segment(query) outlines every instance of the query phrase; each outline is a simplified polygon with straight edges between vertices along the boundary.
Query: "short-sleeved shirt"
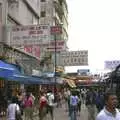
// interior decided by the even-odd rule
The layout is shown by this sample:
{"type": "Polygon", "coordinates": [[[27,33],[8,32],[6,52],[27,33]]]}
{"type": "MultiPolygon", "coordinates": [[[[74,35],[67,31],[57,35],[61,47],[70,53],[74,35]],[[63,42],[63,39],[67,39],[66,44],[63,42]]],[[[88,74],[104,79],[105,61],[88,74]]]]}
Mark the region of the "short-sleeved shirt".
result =
{"type": "Polygon", "coordinates": [[[48,99],[48,105],[50,106],[54,106],[54,95],[52,93],[48,93],[47,95],[48,99]]]}
{"type": "Polygon", "coordinates": [[[116,109],[116,112],[115,117],[113,114],[106,110],[106,108],[105,108],[97,115],[96,120],[120,120],[120,113],[118,109],[116,109]]]}
{"type": "Polygon", "coordinates": [[[19,111],[20,111],[19,105],[15,104],[16,103],[12,103],[10,104],[9,105],[7,111],[8,116],[8,120],[15,120],[15,116],[16,110],[19,111]]]}
{"type": "Polygon", "coordinates": [[[70,96],[70,105],[75,106],[78,104],[78,96],[70,96]]]}

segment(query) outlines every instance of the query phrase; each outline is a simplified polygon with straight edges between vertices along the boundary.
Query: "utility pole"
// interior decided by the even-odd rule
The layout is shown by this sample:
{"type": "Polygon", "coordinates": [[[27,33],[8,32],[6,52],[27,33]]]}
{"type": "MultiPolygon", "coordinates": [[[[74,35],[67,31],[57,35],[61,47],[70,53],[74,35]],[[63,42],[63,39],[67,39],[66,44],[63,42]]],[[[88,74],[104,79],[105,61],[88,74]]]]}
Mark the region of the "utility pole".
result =
{"type": "Polygon", "coordinates": [[[57,78],[56,74],[57,62],[57,35],[63,34],[62,33],[62,26],[60,25],[56,25],[58,26],[52,26],[51,29],[51,34],[54,35],[54,41],[55,47],[54,45],[55,49],[55,53],[54,51],[55,55],[54,62],[54,68],[55,66],[54,70],[55,68],[54,73],[54,95],[57,91],[56,92],[57,88],[57,85],[56,87],[57,83],[57,78]]]}

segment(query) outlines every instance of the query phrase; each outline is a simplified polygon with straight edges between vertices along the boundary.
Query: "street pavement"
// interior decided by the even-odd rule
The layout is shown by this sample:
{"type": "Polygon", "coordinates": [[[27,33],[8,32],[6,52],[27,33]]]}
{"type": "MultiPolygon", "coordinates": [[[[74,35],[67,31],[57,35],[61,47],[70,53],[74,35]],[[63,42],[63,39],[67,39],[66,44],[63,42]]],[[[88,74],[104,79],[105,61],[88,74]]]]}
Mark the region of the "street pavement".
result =
{"type": "MultiPolygon", "coordinates": [[[[65,107],[63,104],[62,108],[55,108],[54,113],[55,119],[53,120],[70,120],[69,116],[68,115],[68,111],[67,113],[65,107]]],[[[87,107],[86,109],[85,105],[82,104],[81,109],[80,115],[77,115],[77,120],[88,120],[88,116],[87,107]]],[[[39,120],[38,115],[39,114],[35,114],[34,117],[34,119],[32,120],[39,120]]],[[[49,113],[44,119],[45,120],[51,120],[49,113]]],[[[7,120],[4,118],[0,118],[0,120],[7,120]]]]}

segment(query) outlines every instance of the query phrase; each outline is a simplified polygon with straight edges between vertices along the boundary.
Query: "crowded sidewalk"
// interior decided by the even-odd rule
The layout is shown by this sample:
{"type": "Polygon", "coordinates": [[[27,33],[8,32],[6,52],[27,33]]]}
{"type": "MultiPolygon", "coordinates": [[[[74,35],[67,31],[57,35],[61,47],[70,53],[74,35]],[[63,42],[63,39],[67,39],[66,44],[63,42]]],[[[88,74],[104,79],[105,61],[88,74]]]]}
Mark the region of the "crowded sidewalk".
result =
{"type": "MultiPolygon", "coordinates": [[[[66,110],[64,105],[60,108],[55,108],[54,112],[55,118],[55,120],[70,120],[69,115],[68,117],[68,112],[66,110]]],[[[81,109],[81,111],[80,115],[77,116],[77,120],[87,120],[87,118],[88,114],[87,109],[84,105],[85,104],[82,104],[81,109]]],[[[38,115],[37,113],[34,113],[34,120],[39,120],[38,115]]],[[[49,113],[44,119],[45,120],[51,120],[49,113]]],[[[6,118],[0,118],[0,120],[6,120],[6,118]]]]}

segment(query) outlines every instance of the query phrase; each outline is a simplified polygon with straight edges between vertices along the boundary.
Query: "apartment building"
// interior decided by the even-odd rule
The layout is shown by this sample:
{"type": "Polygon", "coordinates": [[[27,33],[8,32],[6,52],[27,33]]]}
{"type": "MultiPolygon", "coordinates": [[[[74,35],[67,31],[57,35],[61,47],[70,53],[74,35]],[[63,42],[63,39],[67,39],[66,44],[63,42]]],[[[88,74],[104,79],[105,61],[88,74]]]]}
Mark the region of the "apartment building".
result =
{"type": "MultiPolygon", "coordinates": [[[[10,27],[16,25],[38,25],[36,24],[52,26],[59,25],[62,27],[62,33],[61,35],[57,35],[57,40],[63,40],[67,41],[68,37],[68,12],[66,0],[0,0],[0,22],[3,26],[7,26],[8,27],[3,27],[4,31],[3,38],[2,36],[1,41],[3,41],[11,45],[12,45],[11,42],[12,41],[10,32],[9,31],[10,27]]],[[[39,45],[35,46],[35,49],[38,55],[40,52],[40,58],[44,57],[44,53],[41,51],[45,51],[43,50],[39,50],[41,49],[39,45]]],[[[27,49],[28,53],[30,51],[31,54],[36,52],[31,51],[34,49],[29,46],[26,47],[28,48],[24,48],[24,46],[20,45],[22,46],[15,46],[18,48],[25,50],[27,49]]],[[[51,36],[50,40],[54,40],[54,36],[51,36]]],[[[54,54],[53,52],[53,57],[51,58],[54,58],[54,54]]],[[[59,61],[59,56],[58,59],[59,61]]],[[[33,47],[34,45],[32,46],[33,47]]],[[[39,55],[38,56],[39,58],[39,55]]],[[[54,60],[53,61],[54,63],[54,60]]],[[[51,67],[50,68],[51,70],[51,67]]]]}
{"type": "MultiPolygon", "coordinates": [[[[57,26],[57,25],[62,27],[62,34],[56,36],[56,40],[64,40],[65,42],[65,46],[68,39],[68,11],[67,4],[66,0],[40,0],[40,23],[43,24],[49,24],[51,26],[57,26]]],[[[53,68],[51,66],[50,68],[54,69],[55,60],[56,58],[56,62],[57,66],[60,64],[60,56],[59,52],[55,53],[57,54],[55,59],[54,53],[52,54],[53,68]]],[[[51,36],[51,40],[54,40],[55,39],[54,36],[51,36]]],[[[66,47],[67,49],[67,46],[66,47]]]]}
{"type": "Polygon", "coordinates": [[[51,26],[58,25],[62,26],[62,36],[58,36],[61,37],[57,39],[61,39],[66,40],[68,39],[68,11],[67,4],[66,0],[40,0],[40,23],[43,24],[49,24],[51,26]]]}
{"type": "MultiPolygon", "coordinates": [[[[0,42],[5,43],[13,47],[13,46],[12,44],[10,44],[12,40],[11,37],[11,27],[14,26],[35,25],[39,24],[40,12],[40,0],[0,0],[0,42]]],[[[14,63],[17,60],[22,67],[24,67],[24,69],[29,71],[28,73],[32,73],[31,72],[30,70],[32,69],[31,65],[31,61],[30,60],[26,61],[21,61],[20,58],[13,55],[16,54],[18,56],[18,55],[11,50],[8,56],[11,56],[11,59],[9,61],[14,63]]],[[[20,47],[18,46],[14,46],[14,48],[15,47],[20,50],[23,50],[24,52],[24,46],[20,47]]],[[[2,51],[2,44],[0,44],[0,51],[2,51]]],[[[30,54],[31,56],[34,54],[30,54]]]]}

